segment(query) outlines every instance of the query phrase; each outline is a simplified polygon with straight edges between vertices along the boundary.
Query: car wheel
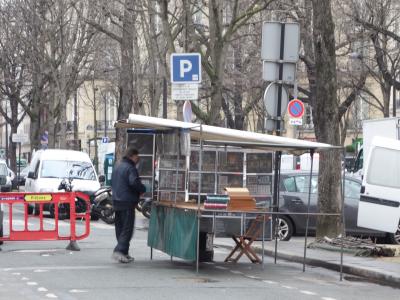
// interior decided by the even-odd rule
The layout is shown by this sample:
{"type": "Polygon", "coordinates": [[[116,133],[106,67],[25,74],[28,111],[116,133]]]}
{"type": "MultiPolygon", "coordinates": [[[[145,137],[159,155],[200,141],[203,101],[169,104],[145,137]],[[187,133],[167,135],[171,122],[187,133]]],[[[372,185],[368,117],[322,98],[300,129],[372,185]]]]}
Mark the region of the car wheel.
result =
{"type": "Polygon", "coordinates": [[[279,240],[284,241],[289,241],[293,234],[293,225],[291,220],[286,216],[279,216],[277,219],[277,231],[279,240]]]}
{"type": "Polygon", "coordinates": [[[400,221],[396,232],[394,233],[389,233],[387,237],[387,242],[391,244],[393,244],[400,245],[400,221]]]}

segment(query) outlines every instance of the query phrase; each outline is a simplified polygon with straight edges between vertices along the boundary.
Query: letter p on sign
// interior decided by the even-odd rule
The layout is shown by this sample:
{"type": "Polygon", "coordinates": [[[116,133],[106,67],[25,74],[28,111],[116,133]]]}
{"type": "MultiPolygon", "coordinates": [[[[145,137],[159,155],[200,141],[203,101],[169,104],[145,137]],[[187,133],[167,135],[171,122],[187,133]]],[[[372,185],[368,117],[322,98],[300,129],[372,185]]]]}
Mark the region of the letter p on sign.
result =
{"type": "Polygon", "coordinates": [[[180,59],[180,77],[183,78],[184,78],[184,74],[191,71],[192,69],[192,65],[191,61],[182,59],[181,61],[180,59]]]}

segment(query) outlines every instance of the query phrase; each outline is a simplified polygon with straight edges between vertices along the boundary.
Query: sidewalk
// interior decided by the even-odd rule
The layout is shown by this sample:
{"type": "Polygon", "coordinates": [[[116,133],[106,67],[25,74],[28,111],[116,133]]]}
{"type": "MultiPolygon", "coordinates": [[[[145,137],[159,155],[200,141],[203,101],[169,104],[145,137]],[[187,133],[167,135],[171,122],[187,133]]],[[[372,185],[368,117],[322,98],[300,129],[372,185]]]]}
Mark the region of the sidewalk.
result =
{"type": "MultiPolygon", "coordinates": [[[[364,277],[370,280],[393,286],[400,287],[400,257],[358,257],[351,253],[343,252],[343,272],[349,274],[364,277]]],[[[306,264],[314,266],[321,267],[337,271],[340,271],[340,250],[329,250],[317,248],[311,249],[307,247],[306,264]]],[[[282,242],[278,241],[278,253],[277,258],[299,263],[303,263],[304,249],[304,237],[296,237],[287,242],[282,242]]],[[[215,238],[214,245],[230,249],[233,247],[234,243],[230,238],[215,238]]],[[[264,249],[267,256],[274,256],[275,241],[266,241],[264,249]]],[[[262,242],[255,242],[253,245],[257,252],[261,254],[262,242]]],[[[314,241],[314,238],[308,238],[308,244],[314,241]]]]}

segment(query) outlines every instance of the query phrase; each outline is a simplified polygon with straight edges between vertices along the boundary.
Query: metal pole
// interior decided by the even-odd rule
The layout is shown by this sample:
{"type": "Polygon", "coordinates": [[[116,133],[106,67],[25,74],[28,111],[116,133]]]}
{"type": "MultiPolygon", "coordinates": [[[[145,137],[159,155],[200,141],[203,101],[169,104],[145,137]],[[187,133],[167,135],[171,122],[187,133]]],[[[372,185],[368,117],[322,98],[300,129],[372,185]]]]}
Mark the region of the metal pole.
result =
{"type": "Polygon", "coordinates": [[[308,202],[307,207],[306,226],[305,237],[304,244],[304,248],[303,267],[303,272],[305,272],[305,263],[306,257],[307,239],[308,235],[309,217],[310,209],[311,189],[312,181],[313,167],[313,163],[314,149],[310,149],[311,164],[310,173],[309,183],[308,192],[308,202]]]}
{"type": "MultiPolygon", "coordinates": [[[[172,208],[174,211],[175,214],[177,198],[178,190],[179,167],[180,153],[181,148],[180,135],[181,133],[179,129],[178,130],[178,144],[176,166],[176,170],[175,191],[175,206],[172,208]]],[[[173,257],[171,254],[171,260],[172,262],[173,257]]],[[[175,218],[174,219],[175,221],[175,218]]]]}
{"type": "Polygon", "coordinates": [[[104,96],[104,137],[107,137],[107,98],[108,97],[104,96]]]}
{"type": "Polygon", "coordinates": [[[178,179],[179,171],[178,173],[179,168],[180,150],[181,146],[180,141],[180,131],[178,131],[178,149],[177,153],[176,168],[176,172],[175,189],[175,205],[177,201],[177,195],[178,183],[178,179]]]}
{"type": "MultiPolygon", "coordinates": [[[[156,134],[153,134],[153,143],[152,168],[152,181],[151,196],[154,203],[154,198],[155,192],[154,188],[155,184],[155,171],[156,171],[154,167],[155,165],[156,154],[155,149],[155,144],[156,134]]],[[[150,259],[153,260],[153,248],[151,245],[150,254],[150,259]]],[[[159,194],[158,190],[160,189],[157,189],[157,202],[161,201],[160,200],[159,198],[159,194]]]]}
{"type": "Polygon", "coordinates": [[[74,147],[75,150],[81,151],[81,146],[79,146],[78,139],[79,141],[78,128],[78,92],[76,89],[74,97],[74,124],[73,122],[74,130],[74,138],[75,142],[74,147]]]}
{"type": "Polygon", "coordinates": [[[264,246],[265,242],[264,244],[265,238],[265,212],[263,215],[262,236],[262,269],[264,269],[264,259],[265,251],[264,246]]]}
{"type": "Polygon", "coordinates": [[[203,127],[202,129],[202,124],[200,124],[200,137],[199,144],[200,142],[199,155],[199,166],[198,187],[198,201],[197,222],[197,241],[196,250],[197,248],[196,255],[196,271],[198,274],[199,268],[199,251],[200,251],[199,247],[200,241],[199,243],[200,235],[200,210],[201,194],[200,196],[201,190],[201,179],[202,159],[203,146],[202,135],[203,131],[202,133],[203,127]]]}
{"type": "MultiPolygon", "coordinates": [[[[345,165],[343,165],[342,170],[342,181],[341,208],[341,217],[342,227],[341,243],[340,260],[340,281],[344,280],[343,279],[343,253],[344,247],[345,227],[345,222],[344,205],[345,185],[345,165]]],[[[342,151],[343,156],[342,158],[345,163],[345,149],[343,149],[343,153],[342,151]]]]}
{"type": "MultiPolygon", "coordinates": [[[[6,154],[6,162],[9,163],[8,161],[9,157],[9,138],[8,127],[8,123],[6,119],[5,118],[5,123],[6,129],[5,127],[6,135],[6,140],[5,138],[6,146],[5,152],[6,154]]],[[[5,105],[5,109],[6,115],[8,118],[8,111],[7,107],[8,107],[7,103],[5,105]]]]}
{"type": "MultiPolygon", "coordinates": [[[[282,82],[281,82],[283,78],[283,64],[281,61],[279,64],[278,91],[277,115],[276,134],[276,135],[280,136],[281,134],[281,118],[282,90],[282,82]]],[[[282,23],[281,26],[280,47],[280,60],[283,60],[284,56],[284,50],[285,30],[285,23],[282,23]]]]}
{"type": "MultiPolygon", "coordinates": [[[[274,184],[273,207],[273,212],[278,212],[279,208],[279,186],[278,182],[279,180],[280,162],[282,151],[276,151],[275,154],[274,177],[274,184]]],[[[277,114],[276,133],[277,137],[281,135],[281,129],[282,93],[282,89],[283,67],[283,63],[279,63],[278,91],[277,114]]],[[[277,231],[277,217],[274,213],[273,218],[273,227],[275,239],[275,245],[274,262],[276,265],[277,255],[278,234],[277,231]]],[[[284,51],[285,29],[285,23],[281,23],[280,48],[280,60],[283,60],[284,56],[284,51]]],[[[267,88],[265,92],[266,93],[271,84],[267,88]]]]}
{"type": "MultiPolygon", "coordinates": [[[[19,144],[19,148],[18,161],[18,171],[17,178],[20,178],[20,174],[21,160],[21,142],[17,143],[19,144]]],[[[19,180],[17,180],[18,191],[20,190],[19,187],[19,180]]]]}
{"type": "MultiPolygon", "coordinates": [[[[273,202],[273,212],[278,212],[279,208],[279,191],[280,163],[282,151],[276,151],[275,154],[274,176],[274,181],[273,202]]],[[[278,215],[274,214],[273,219],[274,234],[275,240],[275,245],[274,262],[276,265],[277,257],[277,248],[278,240],[277,242],[278,237],[277,226],[277,216],[278,215]]]]}
{"type": "Polygon", "coordinates": [[[392,102],[393,109],[392,107],[393,112],[392,113],[393,117],[396,117],[396,109],[397,111],[396,104],[397,104],[396,101],[396,86],[395,88],[396,77],[394,76],[393,81],[392,90],[392,94],[393,104],[392,102]]]}
{"type": "Polygon", "coordinates": [[[163,99],[162,103],[163,109],[163,118],[167,119],[167,101],[168,97],[167,84],[167,80],[164,76],[163,81],[163,99]]]}

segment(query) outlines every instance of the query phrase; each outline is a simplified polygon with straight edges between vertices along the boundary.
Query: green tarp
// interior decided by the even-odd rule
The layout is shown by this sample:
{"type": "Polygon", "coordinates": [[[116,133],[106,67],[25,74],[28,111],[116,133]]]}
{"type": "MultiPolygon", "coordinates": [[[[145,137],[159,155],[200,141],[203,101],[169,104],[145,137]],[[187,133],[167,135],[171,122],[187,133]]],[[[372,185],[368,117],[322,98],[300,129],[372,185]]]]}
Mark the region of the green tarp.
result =
{"type": "Polygon", "coordinates": [[[196,215],[196,211],[192,210],[154,205],[153,203],[148,233],[148,246],[162,251],[172,256],[194,261],[196,260],[198,219],[196,215]]]}

